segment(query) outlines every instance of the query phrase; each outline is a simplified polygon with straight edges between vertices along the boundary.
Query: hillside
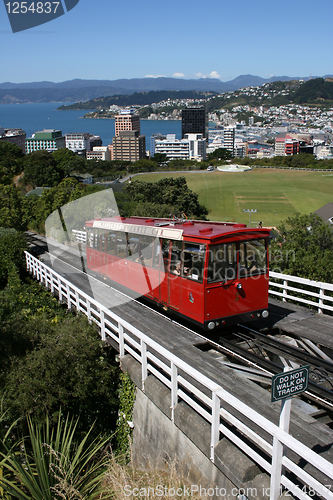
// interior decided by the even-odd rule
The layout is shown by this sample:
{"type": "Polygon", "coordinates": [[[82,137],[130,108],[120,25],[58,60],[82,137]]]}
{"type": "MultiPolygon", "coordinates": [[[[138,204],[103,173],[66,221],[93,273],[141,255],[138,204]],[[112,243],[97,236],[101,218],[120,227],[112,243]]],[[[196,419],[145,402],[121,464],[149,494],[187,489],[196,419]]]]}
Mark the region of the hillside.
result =
{"type": "Polygon", "coordinates": [[[128,95],[118,95],[105,97],[101,97],[82,103],[75,103],[71,105],[63,105],[58,108],[60,110],[71,110],[76,109],[89,110],[109,108],[111,105],[126,106],[138,105],[143,106],[169,99],[206,99],[208,94],[213,95],[210,93],[206,93],[195,91],[164,91],[135,92],[135,93],[128,95]]]}
{"type": "Polygon", "coordinates": [[[206,99],[206,107],[208,112],[213,112],[222,108],[229,109],[235,106],[247,105],[252,106],[278,106],[290,104],[311,105],[326,107],[333,105],[333,78],[317,78],[305,82],[298,80],[281,81],[265,83],[260,86],[249,86],[233,92],[227,92],[217,95],[212,92],[184,91],[162,91],[136,92],[129,95],[120,95],[101,97],[84,102],[78,102],[71,105],[62,105],[57,109],[64,110],[80,109],[85,110],[108,110],[112,104],[123,107],[136,105],[146,107],[154,103],[171,100],[169,112],[170,110],[183,107],[182,99],[206,99]]]}

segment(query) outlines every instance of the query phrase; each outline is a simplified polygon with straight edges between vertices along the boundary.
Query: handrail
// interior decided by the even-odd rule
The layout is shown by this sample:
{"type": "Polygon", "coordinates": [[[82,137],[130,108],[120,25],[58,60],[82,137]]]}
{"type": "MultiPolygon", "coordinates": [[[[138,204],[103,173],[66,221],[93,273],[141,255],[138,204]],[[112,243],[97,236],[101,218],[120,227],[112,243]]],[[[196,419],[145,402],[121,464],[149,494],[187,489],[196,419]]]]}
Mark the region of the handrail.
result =
{"type": "Polygon", "coordinates": [[[78,312],[86,314],[89,320],[97,324],[100,330],[102,339],[106,340],[107,336],[117,343],[121,358],[127,353],[132,355],[142,366],[141,388],[144,392],[146,378],[151,373],[170,389],[170,417],[173,421],[175,408],[181,399],[210,423],[211,428],[210,459],[214,463],[214,452],[221,433],[228,438],[271,476],[270,499],[276,500],[280,489],[280,483],[295,496],[303,500],[311,500],[314,492],[328,500],[333,500],[333,495],[328,486],[320,482],[284,455],[280,466],[272,464],[273,442],[277,441],[303,458],[333,481],[333,469],[332,464],[228,392],[215,382],[151,339],[145,334],[92,298],[29,253],[25,251],[27,268],[33,275],[54,293],[58,294],[59,299],[66,302],[68,308],[76,308],[78,312]],[[224,402],[252,422],[258,430],[263,428],[272,439],[267,441],[224,407],[224,402]],[[293,473],[293,477],[298,477],[306,486],[302,489],[281,471],[282,466],[293,473]],[[180,375],[180,371],[186,375],[186,379],[180,375]]]}
{"type": "Polygon", "coordinates": [[[333,292],[333,284],[326,283],[279,273],[271,271],[269,273],[270,280],[269,283],[269,294],[281,298],[284,303],[288,300],[302,303],[308,305],[317,309],[318,313],[322,314],[326,311],[333,311],[333,293],[330,295],[325,294],[325,292],[333,292]],[[289,285],[289,282],[300,284],[304,288],[299,288],[289,285]],[[312,298],[312,301],[303,297],[308,296],[312,298]],[[314,292],[313,289],[319,290],[314,292]],[[327,303],[328,301],[331,305],[327,303]]]}

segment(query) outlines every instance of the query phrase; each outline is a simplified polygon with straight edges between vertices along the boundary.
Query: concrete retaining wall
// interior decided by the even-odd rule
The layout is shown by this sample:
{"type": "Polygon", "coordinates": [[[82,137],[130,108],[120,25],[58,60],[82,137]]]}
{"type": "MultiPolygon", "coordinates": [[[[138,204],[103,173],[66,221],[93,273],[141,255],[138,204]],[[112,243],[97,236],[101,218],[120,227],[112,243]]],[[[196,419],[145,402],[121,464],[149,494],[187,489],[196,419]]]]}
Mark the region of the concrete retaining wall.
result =
{"type": "Polygon", "coordinates": [[[135,466],[144,469],[150,464],[164,468],[167,460],[176,461],[194,485],[215,489],[214,497],[222,497],[239,500],[243,495],[250,499],[269,500],[269,476],[264,472],[238,448],[227,439],[222,437],[215,449],[215,465],[210,460],[210,425],[184,402],[180,402],[175,409],[174,422],[171,421],[170,398],[170,390],[150,374],[145,382],[145,392],[141,392],[141,367],[131,356],[125,356],[121,361],[122,370],[127,371],[138,388],[134,407],[133,416],[134,429],[133,434],[133,460],[135,466]]]}

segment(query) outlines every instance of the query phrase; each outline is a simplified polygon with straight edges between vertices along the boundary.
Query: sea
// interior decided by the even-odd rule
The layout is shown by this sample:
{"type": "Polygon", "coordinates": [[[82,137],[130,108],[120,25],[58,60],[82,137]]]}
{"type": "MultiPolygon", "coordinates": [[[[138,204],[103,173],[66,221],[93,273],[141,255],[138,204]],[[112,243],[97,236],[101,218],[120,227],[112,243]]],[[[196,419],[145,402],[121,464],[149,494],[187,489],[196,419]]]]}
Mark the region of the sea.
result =
{"type": "MultiPolygon", "coordinates": [[[[115,133],[115,119],[85,119],[84,114],[88,111],[78,110],[58,111],[57,109],[62,103],[29,103],[27,104],[20,104],[0,105],[0,127],[7,128],[22,128],[26,133],[27,138],[31,137],[33,133],[46,129],[52,129],[61,130],[63,135],[74,132],[87,132],[101,137],[104,146],[111,144],[115,133]]],[[[175,134],[177,139],[181,139],[181,120],[146,120],[140,119],[141,134],[146,136],[146,150],[150,150],[150,138],[152,134],[159,133],[164,135],[169,134],[175,134]]]]}

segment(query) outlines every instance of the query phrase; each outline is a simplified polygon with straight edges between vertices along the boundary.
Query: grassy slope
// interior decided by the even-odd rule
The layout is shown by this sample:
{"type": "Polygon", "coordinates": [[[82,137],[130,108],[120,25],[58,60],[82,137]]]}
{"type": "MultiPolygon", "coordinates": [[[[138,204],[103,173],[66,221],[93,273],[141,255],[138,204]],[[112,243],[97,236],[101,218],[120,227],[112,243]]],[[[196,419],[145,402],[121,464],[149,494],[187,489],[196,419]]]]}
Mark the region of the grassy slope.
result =
{"type": "Polygon", "coordinates": [[[244,173],[212,172],[203,171],[198,173],[152,174],[136,177],[132,180],[143,180],[147,182],[155,182],[164,177],[175,177],[182,174],[186,177],[189,188],[198,193],[200,202],[210,210],[209,219],[214,220],[232,220],[249,224],[249,215],[242,209],[257,209],[257,213],[251,215],[252,223],[263,221],[264,226],[276,226],[283,220],[297,212],[308,214],[316,210],[325,204],[333,200],[333,175],[328,172],[313,172],[265,169],[255,169],[244,173]]]}

